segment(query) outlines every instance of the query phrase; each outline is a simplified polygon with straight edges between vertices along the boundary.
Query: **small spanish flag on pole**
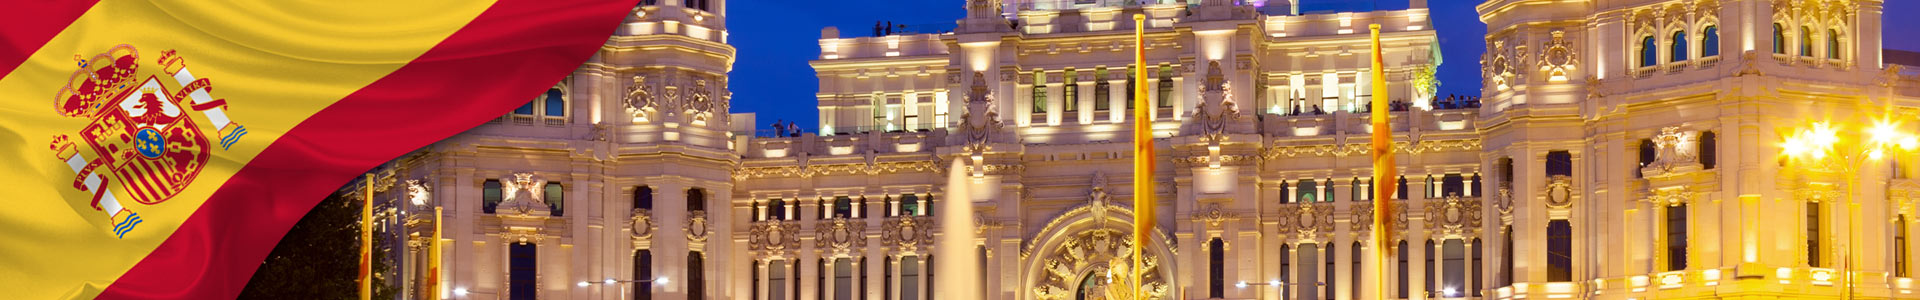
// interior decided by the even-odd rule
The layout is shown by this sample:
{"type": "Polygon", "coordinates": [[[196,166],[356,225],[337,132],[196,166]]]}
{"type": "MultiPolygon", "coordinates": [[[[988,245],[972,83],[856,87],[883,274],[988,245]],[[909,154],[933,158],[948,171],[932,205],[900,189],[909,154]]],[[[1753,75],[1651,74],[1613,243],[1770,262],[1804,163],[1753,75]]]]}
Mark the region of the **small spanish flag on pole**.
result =
{"type": "Polygon", "coordinates": [[[634,1],[544,0],[408,1],[71,1],[12,1],[0,10],[0,154],[0,181],[8,184],[0,221],[0,288],[16,299],[129,298],[234,299],[279,240],[308,210],[367,169],[498,117],[554,86],[595,54],[634,11],[634,1]]]}
{"type": "Polygon", "coordinates": [[[360,223],[360,239],[361,245],[359,253],[360,263],[356,280],[358,284],[360,300],[370,300],[372,291],[371,273],[372,269],[372,255],[373,205],[374,183],[375,179],[372,174],[367,174],[363,194],[363,208],[360,223]]]}
{"type": "MultiPolygon", "coordinates": [[[[1131,282],[1134,286],[1133,295],[1145,295],[1144,273],[1148,272],[1144,259],[1145,249],[1151,240],[1151,234],[1155,228],[1154,157],[1155,159],[1151,113],[1153,105],[1148,101],[1145,80],[1137,80],[1134,87],[1135,91],[1135,107],[1140,108],[1134,110],[1134,131],[1133,142],[1135,153],[1133,159],[1133,205],[1135,226],[1133,234],[1133,264],[1131,282]]],[[[1144,14],[1134,14],[1136,46],[1135,51],[1135,78],[1146,78],[1144,27],[1146,18],[1144,14]]]]}
{"type": "Polygon", "coordinates": [[[1397,173],[1392,149],[1393,139],[1389,113],[1390,109],[1385,67],[1380,39],[1380,24],[1370,24],[1372,59],[1371,72],[1372,94],[1370,119],[1372,128],[1371,152],[1373,160],[1373,175],[1374,201],[1372,218],[1374,259],[1376,269],[1374,281],[1376,299],[1386,299],[1390,278],[1388,264],[1389,253],[1393,253],[1392,244],[1393,231],[1388,220],[1392,215],[1392,204],[1396,181],[1393,174],[1397,173]]]}
{"type": "Polygon", "coordinates": [[[441,258],[441,250],[443,207],[436,206],[434,209],[435,216],[434,223],[434,229],[429,246],[428,262],[426,286],[425,291],[430,295],[425,299],[437,300],[442,299],[440,290],[441,284],[440,280],[441,258]]]}

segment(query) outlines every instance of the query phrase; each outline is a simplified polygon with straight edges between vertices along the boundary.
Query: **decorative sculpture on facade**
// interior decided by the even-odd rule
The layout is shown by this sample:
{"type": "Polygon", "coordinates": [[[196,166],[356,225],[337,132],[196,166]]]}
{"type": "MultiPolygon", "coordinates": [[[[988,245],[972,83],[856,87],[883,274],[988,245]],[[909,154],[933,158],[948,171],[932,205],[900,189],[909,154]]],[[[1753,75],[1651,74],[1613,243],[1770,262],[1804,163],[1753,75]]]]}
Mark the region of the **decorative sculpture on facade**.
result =
{"type": "Polygon", "coordinates": [[[511,212],[515,214],[526,215],[547,216],[551,214],[551,209],[543,200],[543,193],[542,189],[546,184],[545,179],[535,179],[533,173],[513,173],[514,179],[502,184],[505,193],[503,201],[498,205],[497,209],[511,212]]]}
{"type": "Polygon", "coordinates": [[[1334,229],[1333,222],[1333,217],[1335,210],[1332,203],[1322,202],[1318,203],[1300,203],[1281,206],[1281,212],[1278,217],[1281,235],[1293,235],[1296,239],[1307,240],[1319,240],[1332,233],[1334,229]]]}
{"type": "MultiPolygon", "coordinates": [[[[1130,234],[1119,230],[1103,228],[1088,230],[1066,238],[1057,248],[1044,251],[1041,280],[1032,291],[1037,299],[1048,300],[1074,299],[1074,293],[1082,278],[1089,276],[1104,276],[1120,270],[1115,267],[1131,263],[1131,240],[1125,238],[1130,234]]],[[[1160,256],[1149,254],[1144,257],[1143,280],[1147,289],[1139,299],[1162,299],[1166,293],[1167,285],[1158,268],[1160,256]]],[[[1095,287],[1095,289],[1082,291],[1089,295],[1106,296],[1106,288],[1095,287]]]]}
{"type": "Polygon", "coordinates": [[[712,93],[707,85],[707,79],[694,79],[692,88],[689,93],[689,100],[687,104],[687,110],[694,124],[704,124],[713,118],[715,106],[711,98],[712,93]]]}
{"type": "Polygon", "coordinates": [[[991,142],[991,137],[1003,127],[983,73],[975,72],[973,76],[973,84],[967,96],[966,109],[961,118],[964,122],[960,130],[964,139],[962,144],[966,145],[968,151],[974,153],[984,152],[987,144],[991,142]]]}
{"type": "Polygon", "coordinates": [[[1206,136],[1207,140],[1213,141],[1222,139],[1227,132],[1228,126],[1239,119],[1240,115],[1235,102],[1231,97],[1230,88],[1218,61],[1211,61],[1207,68],[1208,74],[1201,86],[1201,100],[1193,112],[1193,128],[1187,131],[1206,136]]]}
{"type": "Polygon", "coordinates": [[[1698,167],[1698,152],[1696,138],[1697,133],[1690,131],[1681,131],[1679,126],[1663,127],[1660,133],[1652,138],[1657,150],[1654,162],[1643,167],[1643,173],[1652,176],[1670,172],[1681,171],[1683,167],[1698,167]]]}
{"type": "Polygon", "coordinates": [[[909,252],[916,251],[920,247],[933,245],[932,231],[935,224],[931,216],[903,216],[890,219],[883,223],[882,234],[883,244],[896,247],[902,251],[909,252]]]}
{"type": "Polygon", "coordinates": [[[650,239],[655,231],[656,224],[653,221],[650,210],[642,208],[634,208],[631,212],[631,216],[629,222],[630,233],[636,241],[641,240],[650,239]]]}
{"type": "Polygon", "coordinates": [[[685,226],[687,237],[691,242],[700,243],[707,241],[710,234],[709,222],[706,210],[692,211],[688,213],[685,226]]]}
{"type": "Polygon", "coordinates": [[[799,238],[797,234],[800,229],[798,222],[774,219],[766,221],[757,222],[749,228],[749,250],[770,251],[781,251],[791,249],[799,249],[799,238]]]}
{"type": "Polygon", "coordinates": [[[817,245],[830,249],[835,253],[849,253],[866,247],[868,241],[864,235],[866,223],[857,219],[837,218],[816,225],[816,240],[817,245]]]}
{"type": "Polygon", "coordinates": [[[1436,234],[1451,236],[1471,236],[1479,232],[1482,222],[1480,202],[1475,199],[1463,199],[1456,195],[1448,195],[1444,200],[1426,202],[1426,212],[1427,218],[1426,229],[1436,234]]]}
{"type": "MultiPolygon", "coordinates": [[[[1546,204],[1549,208],[1562,209],[1571,207],[1573,203],[1572,197],[1574,193],[1572,185],[1572,181],[1571,177],[1563,175],[1555,175],[1548,178],[1548,180],[1545,192],[1546,204]]],[[[1505,209],[1511,210],[1510,207],[1505,209]]]]}
{"type": "Polygon", "coordinates": [[[413,206],[417,208],[423,208],[431,202],[431,187],[424,183],[418,179],[405,180],[405,189],[407,197],[413,206]]]}
{"type": "Polygon", "coordinates": [[[1549,81],[1563,82],[1569,79],[1578,62],[1577,54],[1573,49],[1573,43],[1565,38],[1565,32],[1560,30],[1554,30],[1550,41],[1545,42],[1542,46],[1541,59],[1539,67],[1549,81]]]}
{"type": "Polygon", "coordinates": [[[650,121],[650,112],[656,110],[653,96],[652,87],[648,85],[645,75],[634,75],[632,84],[627,88],[627,92],[624,99],[626,112],[630,115],[633,123],[646,123],[650,121]]]}

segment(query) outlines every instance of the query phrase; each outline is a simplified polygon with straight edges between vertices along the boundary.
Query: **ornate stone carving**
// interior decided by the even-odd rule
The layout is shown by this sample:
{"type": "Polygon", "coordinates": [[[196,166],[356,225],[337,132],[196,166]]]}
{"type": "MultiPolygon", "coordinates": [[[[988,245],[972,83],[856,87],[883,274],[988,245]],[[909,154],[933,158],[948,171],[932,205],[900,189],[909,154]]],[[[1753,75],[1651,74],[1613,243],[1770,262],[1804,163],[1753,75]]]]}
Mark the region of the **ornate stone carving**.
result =
{"type": "MultiPolygon", "coordinates": [[[[1545,204],[1550,208],[1563,209],[1573,206],[1573,198],[1574,191],[1571,178],[1564,175],[1556,175],[1549,178],[1544,194],[1546,198],[1545,204]]],[[[1508,206],[1505,210],[1512,210],[1508,206]]]]}
{"type": "Polygon", "coordinates": [[[519,227],[511,227],[501,233],[501,239],[508,244],[538,244],[545,240],[545,236],[541,234],[537,228],[519,227]]]}
{"type": "Polygon", "coordinates": [[[656,230],[656,225],[651,217],[651,213],[648,209],[640,208],[632,208],[629,224],[630,234],[634,239],[639,240],[650,239],[656,230]]]}
{"type": "Polygon", "coordinates": [[[706,211],[692,211],[688,213],[685,225],[687,237],[691,242],[705,242],[710,235],[709,222],[706,211]]]}
{"type": "Polygon", "coordinates": [[[653,88],[648,84],[644,75],[635,75],[632,79],[632,83],[627,89],[624,99],[626,112],[630,115],[633,123],[645,123],[652,119],[650,116],[652,111],[656,110],[654,101],[653,88]]]}
{"type": "Polygon", "coordinates": [[[546,184],[545,179],[536,179],[534,173],[513,173],[514,179],[502,184],[505,193],[504,200],[498,204],[497,209],[520,215],[551,216],[551,208],[543,200],[543,193],[542,189],[546,184]]]}
{"type": "Polygon", "coordinates": [[[927,172],[940,173],[946,170],[935,166],[938,162],[928,161],[907,161],[905,162],[882,162],[826,165],[794,166],[742,168],[732,175],[737,179],[784,177],[798,177],[805,178],[824,175],[874,175],[913,172],[927,172]]]}
{"type": "Polygon", "coordinates": [[[1220,66],[1218,61],[1213,61],[1208,64],[1207,70],[1208,74],[1201,85],[1201,101],[1196,106],[1192,113],[1193,119],[1190,126],[1189,132],[1207,136],[1207,140],[1220,140],[1226,133],[1229,125],[1241,118],[1237,106],[1229,91],[1230,87],[1220,66]]]}
{"type": "Polygon", "coordinates": [[[687,105],[687,109],[691,116],[694,124],[702,124],[710,120],[715,113],[715,104],[712,99],[712,93],[707,84],[707,79],[695,79],[689,93],[690,95],[687,105]]]}
{"type": "Polygon", "coordinates": [[[840,218],[826,221],[816,224],[816,247],[832,249],[836,253],[844,253],[850,251],[856,251],[866,247],[867,243],[865,232],[866,224],[863,220],[840,218]]]}
{"type": "Polygon", "coordinates": [[[1470,235],[1479,231],[1482,223],[1480,204],[1477,199],[1463,199],[1457,196],[1450,196],[1440,201],[1429,201],[1426,205],[1426,213],[1427,217],[1426,228],[1440,234],[1462,236],[1470,235]]]}
{"type": "Polygon", "coordinates": [[[1565,31],[1556,30],[1551,33],[1552,39],[1542,44],[1539,68],[1550,81],[1567,81],[1578,62],[1577,53],[1574,49],[1573,43],[1565,38],[1565,31]]]}
{"type": "Polygon", "coordinates": [[[431,187],[424,183],[423,180],[415,179],[405,181],[405,189],[407,197],[414,207],[424,207],[431,202],[431,187]]]}
{"type": "MultiPolygon", "coordinates": [[[[1353,143],[1342,145],[1333,145],[1329,144],[1293,146],[1279,145],[1276,141],[1276,145],[1264,148],[1261,155],[1262,159],[1274,159],[1280,157],[1326,156],[1343,157],[1361,155],[1366,155],[1371,152],[1370,144],[1362,143],[1353,143]]],[[[1431,151],[1468,151],[1479,150],[1482,145],[1480,139],[1463,139],[1459,140],[1432,140],[1413,142],[1403,142],[1397,141],[1393,143],[1394,153],[1411,153],[1416,154],[1431,151]]]]}
{"type": "Polygon", "coordinates": [[[994,133],[1000,131],[1003,125],[999,117],[984,74],[976,71],[973,76],[973,84],[967,95],[966,109],[961,118],[964,123],[960,130],[964,137],[964,143],[975,153],[984,152],[986,144],[991,142],[991,138],[994,133]]]}
{"type": "Polygon", "coordinates": [[[1355,236],[1366,232],[1370,232],[1373,221],[1373,210],[1369,204],[1365,206],[1350,206],[1350,210],[1351,230],[1355,236]]]}
{"type": "Polygon", "coordinates": [[[1652,195],[1648,198],[1648,201],[1660,206],[1675,206],[1692,203],[1698,193],[1691,191],[1686,186],[1676,186],[1678,187],[1663,188],[1654,190],[1652,195]]]}
{"type": "MultiPolygon", "coordinates": [[[[1115,262],[1131,262],[1132,244],[1128,233],[1118,230],[1101,228],[1088,230],[1068,237],[1057,248],[1044,250],[1043,254],[1041,279],[1032,290],[1037,299],[1048,300],[1072,299],[1075,288],[1085,274],[1108,274],[1109,268],[1115,267],[1115,262]]],[[[1158,268],[1160,257],[1149,252],[1143,259],[1145,266],[1142,270],[1148,291],[1139,299],[1161,299],[1167,290],[1166,282],[1158,268]]],[[[1094,287],[1101,290],[1105,287],[1094,287]]]]}
{"type": "Polygon", "coordinates": [[[1654,136],[1652,140],[1655,144],[1657,150],[1654,162],[1642,168],[1642,173],[1650,177],[1657,177],[1669,173],[1696,170],[1700,168],[1698,161],[1698,144],[1696,140],[1697,132],[1680,130],[1679,126],[1663,127],[1660,133],[1654,136]]]}
{"type": "Polygon", "coordinates": [[[1194,219],[1203,221],[1207,224],[1208,228],[1219,228],[1227,222],[1238,219],[1237,215],[1221,210],[1218,204],[1210,204],[1206,212],[1195,214],[1194,219]]]}
{"type": "Polygon", "coordinates": [[[1334,229],[1333,223],[1334,207],[1332,203],[1321,202],[1323,203],[1303,203],[1282,205],[1278,220],[1282,235],[1291,234],[1301,240],[1315,240],[1331,233],[1334,229]]]}
{"type": "Polygon", "coordinates": [[[891,217],[883,223],[882,236],[883,245],[894,246],[903,251],[914,251],[923,246],[932,246],[932,231],[935,227],[931,216],[891,217]]]}
{"type": "Polygon", "coordinates": [[[799,238],[797,234],[800,229],[799,222],[774,219],[751,224],[749,231],[749,250],[762,251],[781,251],[791,249],[799,249],[799,238]]]}

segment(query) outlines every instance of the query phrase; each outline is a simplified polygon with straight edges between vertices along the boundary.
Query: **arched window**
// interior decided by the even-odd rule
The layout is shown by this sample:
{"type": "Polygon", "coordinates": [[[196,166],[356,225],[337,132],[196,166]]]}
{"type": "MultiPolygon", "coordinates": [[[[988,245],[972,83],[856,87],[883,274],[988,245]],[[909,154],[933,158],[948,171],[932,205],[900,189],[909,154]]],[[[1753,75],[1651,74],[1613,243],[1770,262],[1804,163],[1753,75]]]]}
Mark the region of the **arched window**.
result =
{"type": "Polygon", "coordinates": [[[555,117],[564,116],[566,108],[565,93],[558,88],[550,88],[544,95],[544,109],[545,115],[555,117]]]}
{"type": "Polygon", "coordinates": [[[563,216],[564,202],[564,185],[559,182],[547,182],[544,188],[544,200],[549,207],[553,216],[563,216]]]}
{"type": "Polygon", "coordinates": [[[1837,29],[1829,29],[1829,34],[1826,39],[1827,43],[1827,48],[1828,58],[1833,59],[1841,59],[1843,51],[1841,48],[1841,35],[1837,29]]]}
{"type": "Polygon", "coordinates": [[[686,191],[687,201],[687,210],[691,212],[694,211],[706,211],[705,193],[703,188],[690,188],[686,191]]]}
{"type": "Polygon", "coordinates": [[[1687,214],[1688,208],[1686,204],[1683,203],[1666,207],[1665,233],[1667,242],[1667,271],[1677,271],[1686,270],[1688,264],[1687,259],[1688,235],[1688,218],[1687,214]]]}
{"type": "Polygon", "coordinates": [[[1549,221],[1548,226],[1547,250],[1548,254],[1548,281],[1553,282],[1567,282],[1572,281],[1572,271],[1573,261],[1572,257],[1573,245],[1572,229],[1569,220],[1558,219],[1549,221]]]}
{"type": "Polygon", "coordinates": [[[1361,180],[1356,177],[1350,181],[1350,190],[1353,197],[1351,198],[1353,202],[1358,202],[1370,199],[1371,192],[1367,190],[1361,180]]]}
{"type": "Polygon", "coordinates": [[[1658,63],[1657,58],[1657,41],[1652,35],[1642,37],[1640,45],[1640,67],[1649,67],[1654,66],[1658,63]]]}
{"type": "Polygon", "coordinates": [[[790,291],[789,285],[790,263],[786,260],[774,260],[769,262],[768,266],[769,282],[769,291],[767,300],[788,300],[794,298],[788,295],[796,291],[790,291]]]}
{"type": "Polygon", "coordinates": [[[756,300],[765,299],[760,296],[760,283],[762,279],[760,271],[762,267],[759,260],[751,260],[750,265],[750,293],[748,297],[750,299],[756,300]]]}
{"type": "Polygon", "coordinates": [[[920,300],[920,287],[924,280],[920,278],[922,261],[919,256],[903,256],[900,260],[901,271],[900,288],[901,297],[898,299],[907,300],[920,300]]]}
{"type": "Polygon", "coordinates": [[[901,212],[898,214],[906,216],[917,216],[921,215],[920,212],[922,210],[916,194],[906,194],[901,197],[899,208],[900,207],[901,212]]]}
{"type": "Polygon", "coordinates": [[[844,196],[834,198],[833,202],[833,217],[843,219],[853,217],[853,211],[851,198],[844,196]]]}
{"type": "Polygon", "coordinates": [[[1717,26],[1707,26],[1703,31],[1703,37],[1701,55],[1702,58],[1709,57],[1713,57],[1718,55],[1720,51],[1720,44],[1717,26]]]}
{"type": "Polygon", "coordinates": [[[516,108],[513,112],[513,114],[518,115],[525,115],[530,116],[534,114],[535,112],[534,106],[537,101],[529,101],[529,102],[520,107],[516,108]]]}
{"type": "Polygon", "coordinates": [[[1350,262],[1350,266],[1348,274],[1350,282],[1349,284],[1350,294],[1354,298],[1358,298],[1361,294],[1362,280],[1361,276],[1363,272],[1361,263],[1363,255],[1362,250],[1362,244],[1357,241],[1350,243],[1348,262],[1350,262]]]}
{"type": "Polygon", "coordinates": [[[1800,43],[1800,49],[1799,56],[1813,57],[1814,55],[1813,49],[1814,49],[1815,40],[1813,36],[1813,30],[1808,26],[1802,26],[1799,37],[1800,43]]]}
{"type": "Polygon", "coordinates": [[[1498,178],[1502,184],[1501,187],[1511,187],[1514,180],[1514,160],[1510,157],[1502,157],[1497,160],[1497,165],[1496,170],[1498,178]]]}
{"type": "Polygon", "coordinates": [[[483,212],[490,214],[495,213],[495,210],[503,198],[502,186],[498,179],[488,179],[483,182],[483,212]]]}
{"type": "Polygon", "coordinates": [[[1224,242],[1218,237],[1212,239],[1208,242],[1209,258],[1209,294],[1211,298],[1224,298],[1224,242]]]}
{"type": "MultiPolygon", "coordinates": [[[[635,280],[650,280],[655,279],[652,270],[652,258],[649,250],[645,249],[636,250],[633,259],[633,272],[635,280]]],[[[634,299],[641,300],[651,300],[651,292],[653,284],[642,283],[634,285],[634,299]]]]}
{"type": "Polygon", "coordinates": [[[1321,295],[1328,300],[1335,298],[1338,275],[1335,262],[1335,244],[1331,242],[1327,242],[1324,246],[1320,260],[1324,261],[1324,279],[1321,286],[1321,295]]]}
{"type": "Polygon", "coordinates": [[[1671,35],[1672,43],[1670,50],[1671,61],[1677,62],[1687,60],[1689,55],[1687,34],[1683,31],[1676,31],[1671,35]]]}
{"type": "Polygon", "coordinates": [[[686,0],[687,7],[699,10],[706,11],[710,11],[709,6],[709,0],[686,0]]]}
{"type": "Polygon", "coordinates": [[[687,262],[687,267],[688,277],[686,283],[688,286],[688,299],[706,299],[704,288],[705,281],[704,270],[704,258],[701,252],[695,251],[689,251],[687,262]]]}
{"type": "Polygon", "coordinates": [[[521,300],[535,300],[538,292],[537,283],[537,245],[529,243],[514,243],[509,245],[509,283],[507,292],[510,299],[521,300]]]}
{"type": "Polygon", "coordinates": [[[1397,243],[1397,252],[1398,264],[1395,272],[1397,275],[1397,298],[1409,298],[1410,282],[1409,273],[1411,273],[1409,261],[1409,255],[1408,244],[1404,239],[1397,243]]]}
{"type": "Polygon", "coordinates": [[[648,186],[643,185],[635,187],[633,197],[633,208],[652,210],[653,208],[653,190],[648,186]]]}
{"type": "Polygon", "coordinates": [[[1909,225],[1905,213],[1897,216],[1893,224],[1894,228],[1894,269],[1895,277],[1905,278],[1910,276],[1909,262],[1910,256],[1910,246],[1908,243],[1908,235],[1909,225]]]}
{"type": "Polygon", "coordinates": [[[1783,25],[1779,23],[1774,23],[1772,33],[1773,41],[1772,46],[1774,54],[1786,54],[1786,37],[1783,25]]]}
{"type": "Polygon", "coordinates": [[[1703,165],[1704,169],[1715,169],[1717,158],[1717,138],[1715,133],[1711,131],[1703,131],[1700,135],[1697,148],[1699,152],[1699,162],[1703,165]]]}
{"type": "Polygon", "coordinates": [[[1442,243],[1443,272],[1441,291],[1441,296],[1452,298],[1466,296],[1462,291],[1468,289],[1466,283],[1467,254],[1466,246],[1463,240],[1457,239],[1449,239],[1442,243]]]}
{"type": "Polygon", "coordinates": [[[1326,183],[1322,190],[1321,194],[1322,202],[1335,202],[1337,198],[1335,192],[1336,190],[1334,185],[1335,183],[1334,179],[1329,178],[1326,183]]]}
{"type": "Polygon", "coordinates": [[[824,258],[816,259],[816,272],[819,278],[817,278],[815,287],[816,297],[813,299],[818,299],[823,300],[827,299],[826,294],[828,290],[826,284],[833,279],[828,272],[828,261],[824,258]]]}
{"type": "Polygon", "coordinates": [[[786,202],[782,199],[773,199],[768,202],[768,215],[766,219],[771,220],[788,220],[786,202]]]}
{"type": "Polygon", "coordinates": [[[1400,176],[1397,180],[1395,200],[1402,200],[1407,199],[1408,193],[1408,184],[1405,176],[1400,176]]]}
{"type": "Polygon", "coordinates": [[[895,281],[893,274],[895,265],[897,265],[895,258],[889,256],[883,258],[884,263],[883,270],[883,287],[882,300],[888,300],[895,299],[895,297],[892,293],[894,289],[895,281]]]}
{"type": "Polygon", "coordinates": [[[1806,223],[1805,242],[1806,240],[1806,258],[1810,267],[1826,267],[1822,260],[1821,253],[1821,249],[1822,245],[1821,240],[1823,236],[1822,223],[1824,221],[1823,210],[1819,202],[1808,201],[1805,205],[1806,223]]]}
{"type": "Polygon", "coordinates": [[[1424,279],[1426,284],[1426,288],[1425,292],[1430,295],[1440,295],[1439,286],[1441,281],[1437,271],[1439,257],[1437,251],[1438,246],[1435,240],[1427,239],[1423,248],[1425,260],[1424,279]]]}
{"type": "Polygon", "coordinates": [[[1482,195],[1482,187],[1484,182],[1481,177],[1479,173],[1475,173],[1471,175],[1470,184],[1468,184],[1469,195],[1467,196],[1474,197],[1478,197],[1482,195]]]}

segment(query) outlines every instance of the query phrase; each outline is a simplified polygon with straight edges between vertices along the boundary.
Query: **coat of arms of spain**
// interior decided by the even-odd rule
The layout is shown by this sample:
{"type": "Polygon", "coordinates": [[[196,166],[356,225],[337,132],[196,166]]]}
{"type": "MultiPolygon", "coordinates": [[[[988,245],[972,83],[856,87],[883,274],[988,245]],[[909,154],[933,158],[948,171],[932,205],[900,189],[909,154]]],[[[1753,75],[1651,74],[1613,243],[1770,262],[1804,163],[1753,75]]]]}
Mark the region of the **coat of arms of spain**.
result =
{"type": "Polygon", "coordinates": [[[72,187],[92,194],[91,208],[105,214],[115,236],[122,238],[142,221],[127,205],[126,201],[148,205],[160,204],[182,192],[205,167],[216,144],[223,150],[235,145],[247,130],[227,117],[225,99],[212,98],[210,80],[196,77],[186,69],[185,59],[173,50],[164,51],[154,62],[158,68],[142,68],[140,54],[134,46],[122,44],[86,59],[76,54],[77,69],[55,95],[54,108],[61,116],[91,120],[85,127],[74,133],[54,136],[49,146],[58,160],[66,162],[76,174],[72,187]],[[118,195],[110,183],[118,183],[118,195]]]}

